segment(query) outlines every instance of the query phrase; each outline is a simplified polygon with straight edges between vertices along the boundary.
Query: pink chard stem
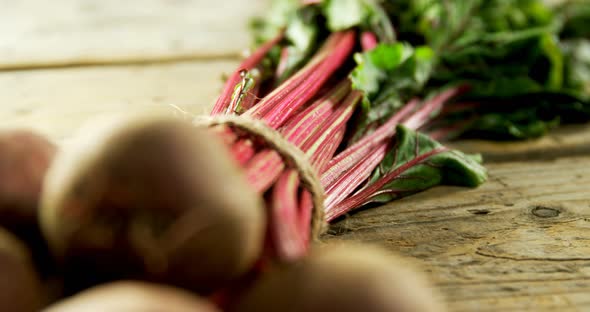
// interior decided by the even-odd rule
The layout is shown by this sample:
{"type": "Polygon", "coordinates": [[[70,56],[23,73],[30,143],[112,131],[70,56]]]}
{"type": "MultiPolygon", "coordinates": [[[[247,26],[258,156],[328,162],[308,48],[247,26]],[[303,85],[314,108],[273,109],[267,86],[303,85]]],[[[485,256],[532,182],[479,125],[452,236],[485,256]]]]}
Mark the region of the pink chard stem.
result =
{"type": "Polygon", "coordinates": [[[231,154],[239,165],[243,166],[254,156],[255,152],[253,144],[251,140],[245,138],[237,141],[231,147],[231,154]]]}
{"type": "Polygon", "coordinates": [[[222,92],[215,104],[211,112],[211,115],[215,115],[222,114],[227,111],[227,109],[230,104],[233,92],[236,86],[242,79],[242,74],[243,70],[251,70],[260,64],[269,51],[283,39],[284,33],[282,32],[274,38],[262,45],[239,65],[238,69],[231,74],[225,84],[222,92]]]}
{"type": "Polygon", "coordinates": [[[361,46],[363,50],[364,51],[368,51],[373,49],[378,45],[378,41],[377,37],[374,33],[369,31],[366,31],[361,34],[361,46]]]}
{"type": "Polygon", "coordinates": [[[276,251],[279,259],[286,261],[292,261],[303,257],[307,252],[307,247],[298,228],[298,219],[299,205],[298,201],[299,173],[293,169],[288,169],[281,174],[273,188],[271,202],[271,233],[276,251]]]}
{"type": "Polygon", "coordinates": [[[298,224],[299,232],[304,243],[308,248],[310,241],[311,227],[312,217],[313,203],[311,193],[304,188],[301,192],[301,196],[299,206],[299,220],[298,224]]]}
{"type": "Polygon", "coordinates": [[[323,123],[307,141],[302,145],[302,149],[309,157],[312,164],[317,167],[318,163],[321,163],[325,160],[318,157],[325,146],[339,132],[346,127],[346,124],[352,115],[357,104],[362,97],[362,93],[358,91],[352,91],[344,100],[333,114],[327,119],[323,123]]]}
{"type": "Polygon", "coordinates": [[[355,42],[354,31],[348,31],[343,33],[336,33],[332,34],[323,47],[306,66],[292,77],[286,81],[267,96],[252,109],[246,112],[252,117],[260,118],[266,121],[269,126],[276,129],[284,124],[298,109],[315,95],[325,82],[346,60],[352,51],[355,42]]]}
{"type": "Polygon", "coordinates": [[[247,181],[257,192],[262,193],[266,192],[278,178],[285,166],[280,155],[272,149],[263,149],[263,150],[254,155],[248,162],[244,168],[247,181]]]}
{"type": "Polygon", "coordinates": [[[342,201],[358,188],[362,183],[368,179],[373,171],[381,162],[387,153],[389,145],[384,142],[383,144],[377,147],[366,157],[356,164],[349,170],[343,173],[326,191],[327,196],[324,202],[325,208],[328,212],[336,204],[342,201]]]}
{"type": "MultiPolygon", "coordinates": [[[[305,142],[314,134],[316,129],[329,117],[339,103],[350,90],[350,83],[347,81],[337,85],[322,97],[315,101],[308,107],[300,113],[292,117],[282,130],[283,136],[290,142],[299,147],[305,142]]],[[[282,159],[278,153],[271,149],[265,149],[252,158],[245,166],[245,170],[248,181],[254,186],[257,191],[262,192],[266,191],[276,180],[284,167],[282,159]]]]}
{"type": "Polygon", "coordinates": [[[469,88],[466,86],[458,86],[446,90],[440,93],[424,103],[420,109],[404,122],[404,125],[411,129],[418,129],[434,118],[436,113],[440,110],[447,101],[468,91],[469,88]]]}
{"type": "Polygon", "coordinates": [[[324,147],[321,148],[318,155],[314,165],[318,172],[322,172],[328,164],[331,159],[333,158],[336,151],[341,144],[343,139],[346,132],[346,127],[341,127],[333,136],[329,138],[324,147]]]}
{"type": "Polygon", "coordinates": [[[237,139],[238,138],[236,134],[230,127],[223,125],[218,125],[211,128],[210,129],[221,141],[221,142],[227,146],[231,146],[237,139]]]}
{"type": "Polygon", "coordinates": [[[448,151],[449,148],[441,147],[420,155],[403,164],[373,183],[358,191],[358,192],[342,201],[332,206],[326,210],[326,220],[329,222],[347,213],[352,210],[370,202],[371,198],[378,194],[380,189],[400,176],[409,169],[424,162],[430,158],[430,157],[440,153],[448,151]]]}
{"type": "Polygon", "coordinates": [[[286,139],[295,145],[300,147],[304,142],[308,140],[317,129],[334,111],[338,105],[350,91],[351,83],[346,79],[337,85],[311,104],[305,109],[292,117],[286,125],[282,128],[281,132],[286,139]]]}
{"type": "Polygon", "coordinates": [[[277,67],[275,71],[275,77],[282,77],[286,70],[288,65],[289,55],[289,51],[287,47],[281,48],[281,52],[279,60],[277,67]]]}
{"type": "Polygon", "coordinates": [[[405,119],[409,117],[418,106],[420,102],[416,98],[404,106],[387,121],[371,134],[367,135],[340,153],[328,162],[327,168],[322,172],[321,181],[322,186],[326,189],[330,188],[342,173],[348,171],[365,157],[369,156],[370,152],[376,147],[380,145],[385,141],[390,139],[396,134],[396,126],[405,119]]]}

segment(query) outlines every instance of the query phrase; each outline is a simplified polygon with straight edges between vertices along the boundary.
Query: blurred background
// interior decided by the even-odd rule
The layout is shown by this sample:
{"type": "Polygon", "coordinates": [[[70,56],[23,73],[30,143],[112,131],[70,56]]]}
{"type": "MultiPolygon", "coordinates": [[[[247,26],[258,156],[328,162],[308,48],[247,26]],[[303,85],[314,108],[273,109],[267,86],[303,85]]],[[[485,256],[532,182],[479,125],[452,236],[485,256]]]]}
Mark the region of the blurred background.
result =
{"type": "Polygon", "coordinates": [[[107,0],[59,0],[55,1],[29,0],[14,1],[0,0],[0,128],[31,127],[60,141],[68,138],[74,130],[91,117],[107,113],[123,111],[128,112],[143,111],[173,113],[184,111],[196,114],[208,111],[221,86],[222,74],[232,71],[240,55],[251,43],[248,25],[252,17],[263,13],[267,0],[246,1],[240,0],[137,0],[129,1],[107,0]]]}

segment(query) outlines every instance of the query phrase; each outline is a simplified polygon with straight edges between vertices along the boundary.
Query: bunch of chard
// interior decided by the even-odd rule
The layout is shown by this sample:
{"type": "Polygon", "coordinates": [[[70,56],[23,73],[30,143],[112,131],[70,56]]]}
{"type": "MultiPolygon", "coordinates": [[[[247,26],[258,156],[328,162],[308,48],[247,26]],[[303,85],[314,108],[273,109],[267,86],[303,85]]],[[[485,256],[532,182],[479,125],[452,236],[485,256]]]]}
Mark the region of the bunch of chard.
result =
{"type": "MultiPolygon", "coordinates": [[[[211,114],[233,114],[261,120],[302,151],[316,170],[326,195],[323,209],[328,222],[370,203],[383,203],[441,184],[476,186],[486,181],[486,172],[478,155],[467,155],[439,144],[435,139],[447,139],[466,134],[476,134],[501,138],[526,138],[540,135],[559,121],[587,120],[590,115],[588,84],[579,81],[590,69],[587,55],[577,50],[588,47],[586,41],[559,42],[559,36],[566,28],[571,33],[581,29],[578,25],[584,17],[553,13],[539,0],[499,0],[399,1],[339,0],[312,1],[276,0],[268,18],[254,23],[258,48],[246,58],[229,78],[211,114]],[[525,19],[518,23],[512,20],[517,13],[525,19]]],[[[231,126],[217,126],[213,129],[229,147],[236,161],[243,167],[250,185],[266,199],[269,219],[266,257],[283,261],[295,260],[306,254],[310,241],[310,226],[313,206],[310,193],[302,183],[298,171],[262,140],[231,126]]]]}
{"type": "MultiPolygon", "coordinates": [[[[380,0],[382,10],[389,18],[396,31],[397,39],[413,45],[425,45],[434,51],[436,62],[422,91],[426,93],[454,84],[468,84],[472,89],[458,100],[442,110],[436,120],[420,130],[439,138],[449,139],[459,136],[493,139],[527,139],[541,136],[560,124],[586,122],[590,119],[590,27],[590,2],[583,0],[555,1],[535,0],[458,0],[436,1],[380,0]]],[[[329,1],[336,6],[338,1],[329,1]]]]}

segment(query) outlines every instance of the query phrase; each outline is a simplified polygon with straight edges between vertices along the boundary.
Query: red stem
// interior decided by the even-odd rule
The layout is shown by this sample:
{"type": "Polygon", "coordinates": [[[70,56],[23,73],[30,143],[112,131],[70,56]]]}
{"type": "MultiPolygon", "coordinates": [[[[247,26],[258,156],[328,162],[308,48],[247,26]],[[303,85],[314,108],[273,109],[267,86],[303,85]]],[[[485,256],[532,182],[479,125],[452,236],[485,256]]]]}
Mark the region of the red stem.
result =
{"type": "Polygon", "coordinates": [[[359,91],[353,90],[338,107],[334,113],[327,119],[321,125],[307,141],[303,144],[301,148],[309,157],[312,165],[317,166],[318,163],[321,163],[325,160],[318,158],[322,150],[326,145],[341,129],[345,127],[347,122],[352,115],[357,104],[362,97],[362,93],[359,91]]]}
{"type": "MultiPolygon", "coordinates": [[[[313,103],[305,110],[291,119],[288,124],[284,127],[282,133],[285,138],[296,146],[300,147],[305,142],[314,134],[318,126],[329,117],[336,106],[350,89],[350,85],[347,81],[339,84],[319,99],[313,103]]],[[[257,191],[262,192],[266,191],[276,180],[284,167],[281,156],[272,149],[264,149],[257,154],[246,164],[245,169],[247,180],[254,186],[257,191]]]]}
{"type": "Polygon", "coordinates": [[[424,104],[419,110],[404,122],[407,127],[413,129],[417,129],[421,127],[434,117],[435,113],[442,108],[443,105],[450,99],[457,96],[462,94],[468,91],[469,87],[462,85],[464,86],[459,86],[448,89],[438,94],[424,104]]]}
{"type": "Polygon", "coordinates": [[[349,93],[351,85],[349,80],[347,79],[337,85],[320,98],[314,102],[305,109],[290,119],[283,128],[281,132],[286,139],[297,146],[299,146],[310,138],[310,137],[323,122],[333,113],[335,109],[345,96],[349,93]]]}
{"type": "Polygon", "coordinates": [[[307,252],[307,247],[302,239],[302,235],[299,231],[299,224],[298,217],[299,207],[297,195],[297,191],[299,186],[299,173],[293,169],[286,169],[280,176],[273,188],[271,202],[271,233],[276,251],[279,259],[286,261],[292,261],[302,258],[307,252]]]}
{"type": "MultiPolygon", "coordinates": [[[[311,194],[308,190],[302,189],[301,196],[299,204],[299,219],[298,226],[301,237],[305,246],[309,246],[310,239],[311,235],[311,227],[312,217],[313,203],[311,194]]],[[[322,209],[320,206],[318,209],[322,209]]]]}
{"type": "Polygon", "coordinates": [[[317,160],[315,164],[315,169],[316,167],[317,172],[322,172],[326,167],[331,159],[333,158],[336,151],[341,144],[343,139],[346,132],[346,127],[341,127],[329,140],[325,145],[325,146],[321,148],[320,155],[317,156],[317,160]]]}
{"type": "Polygon", "coordinates": [[[403,107],[387,121],[371,134],[367,135],[346,149],[335,157],[328,163],[327,168],[322,172],[321,183],[325,189],[329,188],[342,173],[347,171],[369,154],[373,149],[384,141],[389,139],[395,135],[397,125],[411,114],[416,108],[420,102],[416,99],[413,99],[403,107]]]}
{"type": "Polygon", "coordinates": [[[461,112],[472,109],[482,106],[482,104],[477,102],[461,102],[459,103],[454,103],[451,105],[447,105],[443,107],[440,113],[441,115],[444,114],[448,114],[452,113],[461,112]]]}
{"type": "MultiPolygon", "coordinates": [[[[305,103],[314,96],[324,83],[344,62],[350,54],[355,43],[354,36],[354,31],[349,31],[345,32],[332,34],[322,49],[314,57],[319,63],[317,66],[305,67],[282,85],[273,91],[251,110],[246,113],[255,118],[260,118],[266,121],[269,126],[276,129],[282,125],[288,119],[305,103]],[[296,83],[290,80],[293,78],[299,83],[291,87],[291,85],[296,83]],[[298,74],[304,74],[303,79],[299,80],[298,74]],[[284,89],[286,82],[289,88],[284,89]]],[[[313,65],[313,60],[307,65],[313,65]]]]}
{"type": "Polygon", "coordinates": [[[246,93],[242,101],[241,105],[243,110],[247,110],[253,107],[256,103],[256,102],[259,98],[260,91],[261,85],[261,81],[258,81],[252,90],[246,93]]]}
{"type": "Polygon", "coordinates": [[[434,149],[426,153],[419,155],[390,172],[380,179],[362,189],[353,195],[326,210],[326,220],[329,222],[340,216],[345,214],[352,210],[365,204],[385,185],[389,183],[406,171],[414,166],[418,165],[425,161],[432,156],[449,150],[445,147],[440,148],[434,149]]]}
{"type": "Polygon", "coordinates": [[[260,193],[263,193],[270,188],[279,176],[285,166],[280,155],[275,151],[271,149],[264,149],[253,156],[244,168],[246,178],[253,189],[260,193]]]}
{"type": "Polygon", "coordinates": [[[289,57],[289,51],[287,47],[283,47],[281,50],[280,58],[275,73],[275,77],[278,78],[282,77],[284,73],[287,68],[289,57]]]}
{"type": "Polygon", "coordinates": [[[237,140],[237,136],[235,132],[229,127],[224,125],[216,125],[218,126],[211,127],[210,130],[216,135],[220,138],[221,142],[227,146],[231,145],[237,140]]]}
{"type": "Polygon", "coordinates": [[[254,156],[255,152],[253,144],[250,139],[241,139],[234,143],[231,147],[231,156],[232,154],[237,163],[238,162],[240,166],[243,166],[254,156]]]}
{"type": "Polygon", "coordinates": [[[320,50],[307,62],[305,66],[290,77],[278,87],[269,93],[255,108],[247,112],[250,115],[255,118],[260,118],[269,112],[275,105],[283,100],[285,96],[286,96],[299,86],[309,75],[314,70],[318,67],[325,57],[327,47],[333,46],[335,41],[341,37],[341,33],[333,33],[326,41],[320,50]]]}
{"type": "Polygon", "coordinates": [[[364,51],[368,51],[373,49],[377,46],[378,42],[377,36],[372,32],[368,31],[366,31],[361,34],[361,46],[363,50],[364,51]]]}
{"type": "Polygon", "coordinates": [[[461,134],[464,129],[478,119],[476,117],[472,117],[462,121],[457,122],[452,125],[444,127],[429,131],[425,132],[432,138],[439,141],[442,140],[448,140],[461,134]]]}
{"type": "Polygon", "coordinates": [[[329,210],[334,206],[346,198],[360,186],[362,182],[368,179],[373,171],[381,162],[387,153],[389,146],[386,142],[372,150],[368,157],[364,158],[348,171],[344,173],[333,183],[329,189],[326,189],[325,209],[329,210]]]}
{"type": "Polygon", "coordinates": [[[237,70],[233,72],[226,82],[220,96],[217,100],[211,112],[211,115],[223,114],[227,109],[230,104],[231,98],[236,85],[242,80],[240,74],[242,70],[251,70],[259,64],[264,58],[268,52],[282,40],[284,36],[284,32],[281,31],[277,36],[262,45],[239,65],[237,70]]]}

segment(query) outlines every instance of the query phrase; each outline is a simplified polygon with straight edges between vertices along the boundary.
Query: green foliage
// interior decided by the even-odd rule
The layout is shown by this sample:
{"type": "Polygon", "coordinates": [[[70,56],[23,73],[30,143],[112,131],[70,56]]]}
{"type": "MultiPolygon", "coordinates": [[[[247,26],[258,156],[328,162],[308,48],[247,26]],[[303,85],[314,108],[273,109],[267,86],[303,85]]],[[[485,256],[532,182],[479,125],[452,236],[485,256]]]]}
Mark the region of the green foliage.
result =
{"type": "Polygon", "coordinates": [[[420,91],[430,76],[434,63],[434,53],[429,47],[423,46],[415,48],[405,43],[384,44],[382,43],[369,52],[355,54],[355,58],[357,65],[350,76],[355,89],[363,91],[365,97],[363,103],[363,113],[355,137],[357,138],[368,131],[367,127],[376,123],[396,112],[410,96],[414,95],[420,91]]]}
{"type": "Polygon", "coordinates": [[[399,33],[399,38],[414,44],[425,44],[435,51],[436,65],[421,92],[425,94],[453,85],[464,84],[471,86],[471,90],[463,100],[485,102],[508,103],[495,110],[488,105],[476,108],[468,114],[479,119],[463,128],[464,132],[496,139],[523,139],[541,136],[561,122],[580,119],[580,115],[590,120],[590,82],[590,58],[587,23],[581,22],[590,20],[590,3],[574,0],[557,9],[551,9],[540,0],[416,0],[387,0],[383,4],[399,33]],[[551,94],[551,102],[539,99],[537,94],[551,94]],[[526,100],[515,103],[514,98],[524,99],[528,96],[537,100],[536,104],[526,100]],[[566,40],[560,39],[560,34],[581,37],[566,40]]]}
{"type": "Polygon", "coordinates": [[[457,150],[448,149],[428,136],[399,125],[397,129],[394,147],[377,169],[373,173],[369,185],[375,185],[379,187],[370,198],[372,202],[388,202],[397,198],[424,190],[437,185],[453,185],[474,187],[481,184],[487,180],[487,171],[481,164],[481,157],[477,155],[467,155],[457,150]]]}

